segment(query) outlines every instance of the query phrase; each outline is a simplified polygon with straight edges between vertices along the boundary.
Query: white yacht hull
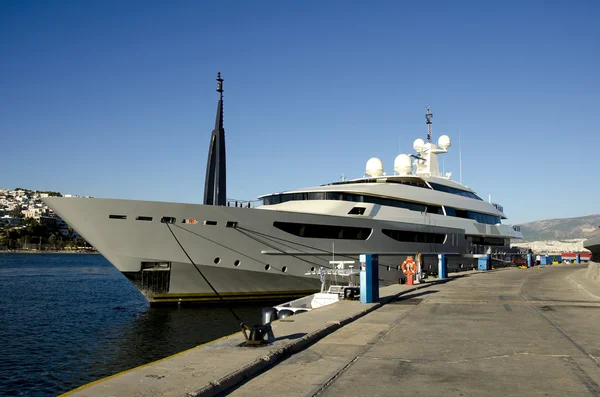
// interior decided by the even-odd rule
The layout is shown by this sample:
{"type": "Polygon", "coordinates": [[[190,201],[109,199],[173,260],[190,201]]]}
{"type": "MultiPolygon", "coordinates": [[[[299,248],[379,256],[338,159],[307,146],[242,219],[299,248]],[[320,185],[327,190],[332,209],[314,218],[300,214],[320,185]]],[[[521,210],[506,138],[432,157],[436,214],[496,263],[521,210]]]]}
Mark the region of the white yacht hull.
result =
{"type": "Polygon", "coordinates": [[[178,241],[198,268],[219,293],[228,300],[276,300],[281,302],[318,291],[320,287],[319,275],[305,275],[312,271],[317,273],[320,266],[329,267],[333,249],[337,260],[355,260],[358,268],[358,256],[363,253],[380,253],[379,277],[382,283],[397,283],[403,276],[398,267],[407,256],[419,251],[427,255],[440,253],[465,254],[468,249],[463,229],[459,229],[411,223],[281,211],[205,205],[110,199],[76,198],[46,198],[46,203],[63,219],[138,287],[151,303],[200,302],[213,302],[218,299],[179,245],[178,241]],[[300,237],[274,227],[275,221],[280,222],[367,228],[373,229],[366,240],[356,240],[300,237]],[[381,233],[384,228],[430,233],[443,233],[448,235],[443,244],[406,242],[399,242],[381,233]],[[161,222],[162,217],[176,218],[175,224],[161,222]],[[196,220],[195,224],[181,223],[185,220],[196,220]]]}

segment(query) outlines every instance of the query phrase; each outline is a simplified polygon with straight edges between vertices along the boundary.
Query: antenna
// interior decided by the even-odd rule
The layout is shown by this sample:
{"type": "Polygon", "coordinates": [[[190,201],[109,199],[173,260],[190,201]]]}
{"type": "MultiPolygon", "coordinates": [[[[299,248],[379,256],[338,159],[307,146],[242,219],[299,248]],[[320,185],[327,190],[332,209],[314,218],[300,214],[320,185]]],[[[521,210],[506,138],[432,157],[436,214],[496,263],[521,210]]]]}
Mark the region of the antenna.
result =
{"type": "Polygon", "coordinates": [[[430,142],[431,142],[431,135],[432,123],[431,119],[433,116],[433,112],[432,114],[429,105],[427,108],[426,119],[426,123],[428,128],[427,141],[430,142]]]}
{"type": "Polygon", "coordinates": [[[332,242],[332,261],[335,261],[335,242],[332,242]]]}
{"type": "Polygon", "coordinates": [[[459,130],[459,172],[460,178],[459,176],[460,184],[462,184],[462,161],[461,142],[461,134],[459,130]]]}
{"type": "Polygon", "coordinates": [[[220,98],[222,101],[223,93],[223,81],[224,81],[221,77],[220,71],[219,73],[218,71],[217,82],[217,87],[216,91],[220,93],[220,98]]]}

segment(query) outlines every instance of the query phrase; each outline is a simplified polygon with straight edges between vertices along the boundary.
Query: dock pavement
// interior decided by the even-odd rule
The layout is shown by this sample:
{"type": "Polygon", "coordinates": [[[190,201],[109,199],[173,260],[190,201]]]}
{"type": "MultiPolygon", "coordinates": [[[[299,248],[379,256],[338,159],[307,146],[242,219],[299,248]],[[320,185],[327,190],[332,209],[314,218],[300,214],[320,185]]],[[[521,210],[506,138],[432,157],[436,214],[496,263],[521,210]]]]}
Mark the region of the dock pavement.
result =
{"type": "Polygon", "coordinates": [[[253,348],[240,346],[244,339],[240,332],[156,362],[98,381],[65,394],[72,396],[258,396],[266,393],[284,396],[391,396],[404,395],[427,396],[555,396],[581,396],[600,395],[600,299],[600,288],[596,282],[588,285],[583,265],[555,265],[526,269],[509,268],[496,271],[458,273],[444,283],[430,283],[414,286],[396,285],[380,289],[381,301],[373,304],[345,301],[272,323],[276,339],[271,345],[253,348]]]}

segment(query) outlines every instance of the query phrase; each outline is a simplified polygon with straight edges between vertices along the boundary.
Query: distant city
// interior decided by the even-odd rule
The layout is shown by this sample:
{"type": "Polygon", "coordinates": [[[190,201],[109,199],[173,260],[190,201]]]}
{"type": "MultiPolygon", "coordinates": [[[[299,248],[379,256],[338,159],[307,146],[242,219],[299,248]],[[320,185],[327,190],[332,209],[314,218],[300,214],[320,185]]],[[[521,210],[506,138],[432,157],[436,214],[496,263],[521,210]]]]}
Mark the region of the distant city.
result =
{"type": "Polygon", "coordinates": [[[41,199],[52,196],[65,197],[77,197],[69,194],[62,195],[60,192],[40,191],[18,188],[11,190],[0,188],[0,250],[35,251],[64,251],[71,251],[92,250],[91,246],[50,208],[41,199]]]}

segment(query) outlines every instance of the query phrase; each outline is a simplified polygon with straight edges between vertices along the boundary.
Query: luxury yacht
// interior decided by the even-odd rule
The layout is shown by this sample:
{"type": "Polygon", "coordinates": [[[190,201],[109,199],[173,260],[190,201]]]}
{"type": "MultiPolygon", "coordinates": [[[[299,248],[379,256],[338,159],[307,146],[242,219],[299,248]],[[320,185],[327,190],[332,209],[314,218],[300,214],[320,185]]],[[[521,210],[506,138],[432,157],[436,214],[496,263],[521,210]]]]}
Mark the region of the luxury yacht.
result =
{"type": "Polygon", "coordinates": [[[330,267],[333,258],[358,265],[359,254],[378,253],[380,283],[397,283],[404,277],[399,266],[408,254],[423,253],[425,271],[435,268],[438,253],[448,254],[452,263],[464,263],[476,253],[507,251],[511,239],[523,238],[518,227],[502,224],[505,215],[501,206],[482,200],[474,191],[439,172],[437,156],[446,153],[451,144],[449,136],[441,135],[436,144],[431,139],[431,111],[427,111],[428,140],[416,139],[413,145],[415,154],[399,154],[394,161],[393,173],[386,174],[381,160],[373,157],[367,161],[364,177],[307,188],[263,195],[259,206],[229,202],[225,196],[225,150],[222,105],[222,80],[219,75],[217,91],[221,93],[209,151],[204,204],[194,204],[94,198],[49,198],[43,199],[54,211],[138,287],[151,304],[219,301],[207,280],[224,299],[233,301],[258,300],[284,301],[318,292],[321,285],[318,275],[330,267]]]}

